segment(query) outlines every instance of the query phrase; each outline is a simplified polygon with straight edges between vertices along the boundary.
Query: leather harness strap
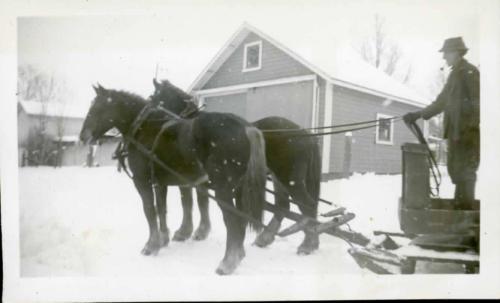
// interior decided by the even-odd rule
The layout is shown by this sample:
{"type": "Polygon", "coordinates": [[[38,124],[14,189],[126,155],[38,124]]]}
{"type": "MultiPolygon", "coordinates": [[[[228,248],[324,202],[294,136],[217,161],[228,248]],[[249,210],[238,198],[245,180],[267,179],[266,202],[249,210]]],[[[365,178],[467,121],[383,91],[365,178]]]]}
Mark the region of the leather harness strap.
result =
{"type": "MultiPolygon", "coordinates": [[[[129,170],[124,159],[128,157],[129,140],[127,140],[126,137],[135,138],[137,132],[143,124],[147,119],[150,114],[155,111],[160,110],[168,114],[172,119],[166,121],[162,126],[160,130],[157,134],[150,152],[153,153],[159,143],[159,139],[165,130],[169,127],[175,124],[179,119],[183,119],[180,116],[170,111],[159,106],[155,106],[152,102],[148,102],[139,113],[134,120],[130,129],[128,133],[123,136],[122,141],[120,141],[114,153],[113,158],[118,160],[120,166],[125,172],[129,177],[133,179],[133,176],[129,170]]],[[[153,166],[153,162],[150,158],[151,176],[153,185],[157,185],[157,181],[155,177],[153,166]]]]}

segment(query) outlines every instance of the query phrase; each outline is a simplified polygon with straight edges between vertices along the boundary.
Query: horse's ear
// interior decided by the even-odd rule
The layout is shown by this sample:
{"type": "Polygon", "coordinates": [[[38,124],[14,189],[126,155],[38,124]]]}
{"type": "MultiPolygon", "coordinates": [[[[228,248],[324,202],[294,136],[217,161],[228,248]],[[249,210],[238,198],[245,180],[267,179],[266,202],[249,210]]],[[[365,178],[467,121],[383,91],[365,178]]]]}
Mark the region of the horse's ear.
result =
{"type": "Polygon", "coordinates": [[[97,83],[98,87],[98,90],[103,91],[107,90],[99,83],[97,83]]]}
{"type": "Polygon", "coordinates": [[[99,89],[96,85],[92,85],[92,87],[96,93],[97,95],[99,93],[99,89]]]}
{"type": "Polygon", "coordinates": [[[153,77],[153,82],[155,89],[158,89],[160,85],[160,84],[155,77],[154,79],[153,77]]]}

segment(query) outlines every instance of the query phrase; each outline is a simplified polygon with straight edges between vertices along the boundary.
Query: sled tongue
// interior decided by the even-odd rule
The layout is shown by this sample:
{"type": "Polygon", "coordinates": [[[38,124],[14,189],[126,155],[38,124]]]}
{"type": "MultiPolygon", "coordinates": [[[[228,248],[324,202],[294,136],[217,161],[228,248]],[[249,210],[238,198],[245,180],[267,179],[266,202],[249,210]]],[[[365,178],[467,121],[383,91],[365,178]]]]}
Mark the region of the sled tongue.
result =
{"type": "Polygon", "coordinates": [[[314,231],[319,234],[324,232],[328,230],[329,229],[340,226],[354,219],[355,215],[352,213],[346,213],[345,215],[339,216],[334,217],[331,221],[319,224],[318,225],[314,227],[314,231]]]}
{"type": "Polygon", "coordinates": [[[342,207],[338,208],[323,214],[321,214],[321,216],[326,217],[333,217],[339,215],[344,214],[344,213],[346,209],[345,207],[342,207]]]}
{"type": "Polygon", "coordinates": [[[308,218],[305,218],[278,233],[278,236],[283,237],[288,236],[292,234],[296,233],[305,229],[309,227],[308,226],[311,222],[312,220],[308,218]]]}

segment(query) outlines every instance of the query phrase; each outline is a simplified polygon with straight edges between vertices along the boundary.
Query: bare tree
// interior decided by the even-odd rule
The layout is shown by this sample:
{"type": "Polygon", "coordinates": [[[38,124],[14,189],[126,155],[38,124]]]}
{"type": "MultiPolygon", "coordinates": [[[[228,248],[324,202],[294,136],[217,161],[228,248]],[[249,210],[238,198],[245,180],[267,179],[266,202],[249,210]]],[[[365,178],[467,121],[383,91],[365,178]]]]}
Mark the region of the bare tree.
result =
{"type": "Polygon", "coordinates": [[[411,77],[411,65],[402,68],[401,60],[403,56],[403,52],[397,43],[391,41],[388,37],[385,27],[385,19],[377,14],[374,17],[373,28],[373,32],[366,37],[357,48],[362,58],[367,62],[391,76],[397,77],[404,83],[408,82],[411,77]],[[402,74],[398,76],[398,72],[402,72],[402,74]]]}

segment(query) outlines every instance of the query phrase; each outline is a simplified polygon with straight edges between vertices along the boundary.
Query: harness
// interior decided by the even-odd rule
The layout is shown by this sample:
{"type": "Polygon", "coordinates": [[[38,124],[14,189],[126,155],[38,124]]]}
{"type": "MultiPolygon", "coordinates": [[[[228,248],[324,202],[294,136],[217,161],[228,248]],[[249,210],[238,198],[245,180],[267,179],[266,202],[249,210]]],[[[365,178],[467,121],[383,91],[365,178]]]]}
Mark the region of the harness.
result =
{"type": "MultiPolygon", "coordinates": [[[[135,137],[138,131],[149,116],[152,113],[159,110],[165,112],[169,116],[173,118],[162,124],[160,131],[156,135],[151,150],[147,151],[147,155],[150,161],[149,161],[151,173],[151,182],[153,186],[157,186],[158,184],[154,171],[154,161],[152,157],[160,141],[162,134],[170,127],[178,122],[183,117],[172,112],[160,106],[155,105],[150,102],[141,110],[134,120],[128,133],[123,135],[122,139],[117,146],[112,158],[118,160],[119,169],[123,169],[132,180],[134,177],[128,168],[125,160],[128,156],[128,149],[131,142],[135,142],[135,137]]],[[[192,115],[193,111],[192,110],[185,112],[185,116],[192,115]]]]}

